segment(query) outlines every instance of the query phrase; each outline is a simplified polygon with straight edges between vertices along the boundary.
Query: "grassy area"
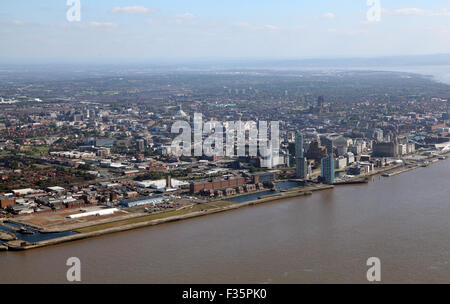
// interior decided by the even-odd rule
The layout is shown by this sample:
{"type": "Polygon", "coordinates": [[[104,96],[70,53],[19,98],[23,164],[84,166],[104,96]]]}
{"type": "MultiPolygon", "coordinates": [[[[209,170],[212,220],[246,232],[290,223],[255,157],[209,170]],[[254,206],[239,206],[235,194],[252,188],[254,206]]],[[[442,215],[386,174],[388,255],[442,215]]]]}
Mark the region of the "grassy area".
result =
{"type": "Polygon", "coordinates": [[[208,203],[214,206],[221,207],[225,207],[236,204],[235,202],[225,201],[216,201],[208,203]]]}
{"type": "Polygon", "coordinates": [[[42,154],[40,153],[46,154],[48,153],[50,149],[49,147],[41,146],[33,146],[35,147],[30,147],[23,150],[20,152],[31,155],[42,154]]]}
{"type": "Polygon", "coordinates": [[[49,147],[39,146],[37,147],[33,147],[33,151],[34,150],[40,153],[48,153],[50,149],[49,147]]]}
{"type": "Polygon", "coordinates": [[[199,204],[193,206],[189,208],[166,212],[139,217],[108,223],[97,225],[87,227],[74,230],[75,232],[80,233],[86,233],[93,232],[126,225],[139,223],[176,216],[184,215],[190,213],[198,211],[207,210],[217,208],[208,204],[199,204]]]}

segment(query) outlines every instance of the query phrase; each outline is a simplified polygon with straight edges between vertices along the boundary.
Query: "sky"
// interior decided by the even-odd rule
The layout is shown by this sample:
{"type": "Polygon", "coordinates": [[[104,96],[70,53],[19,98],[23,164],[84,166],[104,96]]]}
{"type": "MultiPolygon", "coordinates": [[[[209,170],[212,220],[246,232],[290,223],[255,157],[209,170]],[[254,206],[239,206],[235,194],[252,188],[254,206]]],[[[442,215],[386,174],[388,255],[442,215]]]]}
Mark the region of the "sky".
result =
{"type": "Polygon", "coordinates": [[[450,2],[446,0],[313,0],[309,1],[303,0],[69,0],[81,2],[80,21],[69,21],[66,14],[73,5],[67,5],[68,0],[2,0],[0,4],[0,62],[28,60],[39,62],[47,60],[62,61],[84,61],[131,60],[135,61],[186,60],[209,58],[253,58],[258,59],[368,57],[450,53],[450,2]],[[380,19],[368,18],[368,11],[376,9],[376,3],[380,4],[380,19]]]}

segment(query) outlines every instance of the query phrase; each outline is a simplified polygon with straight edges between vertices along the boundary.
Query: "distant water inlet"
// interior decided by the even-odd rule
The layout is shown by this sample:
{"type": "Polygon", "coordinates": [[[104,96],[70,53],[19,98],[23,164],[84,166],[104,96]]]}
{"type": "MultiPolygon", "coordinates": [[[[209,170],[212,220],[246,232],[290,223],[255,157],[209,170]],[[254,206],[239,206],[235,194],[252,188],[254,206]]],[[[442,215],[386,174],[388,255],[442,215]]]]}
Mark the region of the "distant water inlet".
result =
{"type": "MultiPolygon", "coordinates": [[[[413,73],[432,76],[435,80],[440,82],[445,83],[450,85],[450,65],[425,65],[423,66],[386,66],[384,67],[380,66],[375,68],[373,67],[358,67],[358,69],[374,70],[385,71],[395,71],[402,72],[413,73]]],[[[348,68],[351,69],[353,68],[348,68]]]]}

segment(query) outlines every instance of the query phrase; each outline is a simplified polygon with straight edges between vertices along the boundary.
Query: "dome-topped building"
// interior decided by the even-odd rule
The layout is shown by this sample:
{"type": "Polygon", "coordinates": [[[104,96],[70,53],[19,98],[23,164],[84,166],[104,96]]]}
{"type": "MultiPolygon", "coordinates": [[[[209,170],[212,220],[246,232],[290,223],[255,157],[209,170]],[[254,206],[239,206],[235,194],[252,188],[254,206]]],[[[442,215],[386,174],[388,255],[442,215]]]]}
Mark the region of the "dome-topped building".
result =
{"type": "Polygon", "coordinates": [[[180,118],[184,119],[189,118],[189,114],[188,116],[182,109],[182,105],[179,105],[179,109],[176,113],[175,116],[176,118],[180,118]]]}

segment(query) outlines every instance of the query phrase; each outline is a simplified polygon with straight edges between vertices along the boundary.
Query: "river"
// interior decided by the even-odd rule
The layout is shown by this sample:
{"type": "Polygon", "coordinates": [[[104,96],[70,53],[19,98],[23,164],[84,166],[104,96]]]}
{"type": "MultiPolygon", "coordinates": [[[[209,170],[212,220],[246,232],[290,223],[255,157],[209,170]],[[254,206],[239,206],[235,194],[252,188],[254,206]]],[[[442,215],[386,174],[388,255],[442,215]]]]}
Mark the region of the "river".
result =
{"type": "Polygon", "coordinates": [[[393,71],[401,72],[414,73],[432,76],[435,80],[443,83],[450,84],[450,65],[427,65],[417,66],[411,65],[413,66],[381,67],[377,67],[376,69],[372,68],[372,70],[393,71]]]}
{"type": "Polygon", "coordinates": [[[352,67],[347,67],[346,70],[360,70],[383,71],[402,72],[419,74],[427,76],[431,76],[436,81],[450,85],[450,65],[446,64],[440,65],[422,65],[418,66],[414,65],[404,66],[399,65],[397,66],[380,66],[374,67],[376,66],[356,67],[358,66],[352,67]]]}
{"type": "Polygon", "coordinates": [[[0,252],[0,283],[66,283],[66,260],[70,257],[80,257],[82,282],[87,283],[366,283],[367,261],[369,257],[380,257],[382,283],[450,283],[450,160],[438,163],[389,178],[377,177],[367,185],[340,186],[334,189],[315,193],[311,196],[288,199],[194,219],[135,230],[24,252],[0,252]]]}

